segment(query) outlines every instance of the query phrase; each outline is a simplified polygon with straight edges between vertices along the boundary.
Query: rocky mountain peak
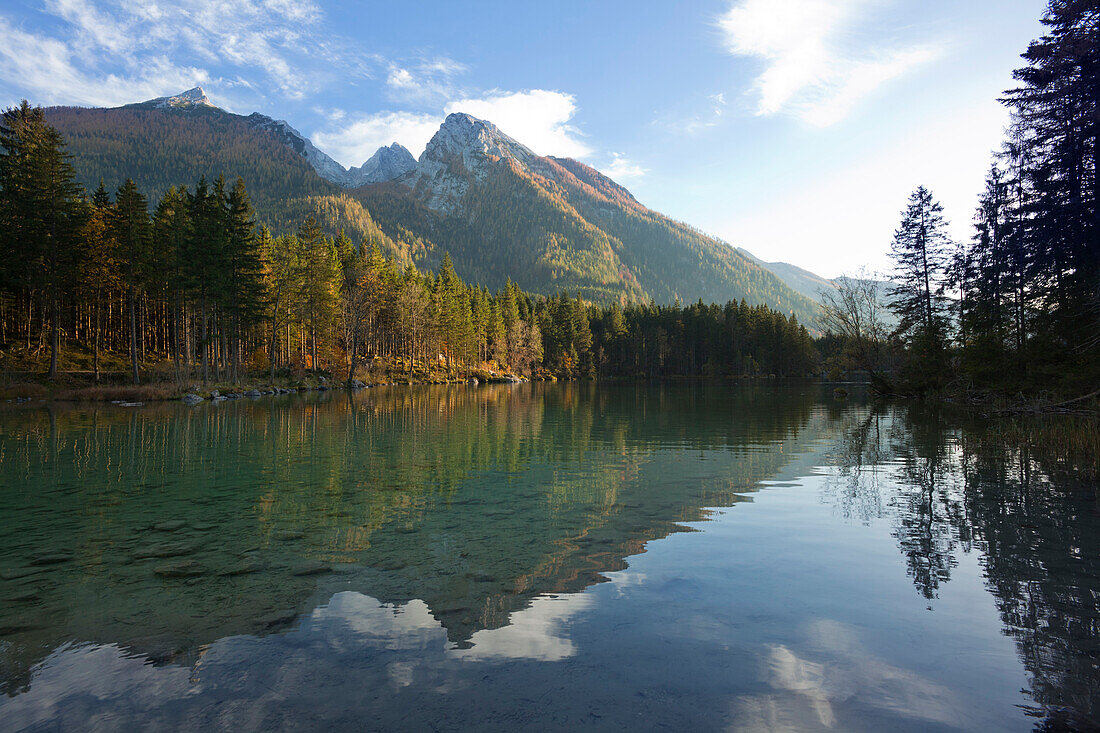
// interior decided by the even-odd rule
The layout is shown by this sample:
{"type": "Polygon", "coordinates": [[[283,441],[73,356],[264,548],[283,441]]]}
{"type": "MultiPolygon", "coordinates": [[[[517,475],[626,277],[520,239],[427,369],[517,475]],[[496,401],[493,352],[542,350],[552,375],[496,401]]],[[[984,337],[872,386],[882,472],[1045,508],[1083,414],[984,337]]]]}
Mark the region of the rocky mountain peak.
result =
{"type": "Polygon", "coordinates": [[[473,170],[469,160],[472,156],[481,157],[492,156],[500,158],[513,158],[524,164],[536,157],[532,151],[504,133],[492,123],[472,116],[466,113],[457,112],[449,115],[428,144],[421,158],[422,162],[425,157],[438,159],[451,154],[461,155],[467,163],[467,168],[473,170]]]}
{"type": "Polygon", "coordinates": [[[449,115],[427,145],[414,171],[401,178],[401,182],[418,191],[428,207],[447,213],[455,212],[471,183],[483,181],[489,172],[490,166],[501,160],[513,160],[526,169],[537,157],[531,150],[504,133],[492,123],[457,111],[449,115]]]}
{"type": "Polygon", "coordinates": [[[202,88],[198,86],[173,96],[162,97],[149,100],[144,104],[149,104],[159,108],[175,108],[214,107],[202,88]]]}
{"type": "Polygon", "coordinates": [[[353,167],[348,170],[349,185],[356,186],[393,180],[415,169],[417,164],[416,160],[408,150],[398,143],[394,142],[390,145],[381,147],[361,166],[357,168],[353,167]]]}

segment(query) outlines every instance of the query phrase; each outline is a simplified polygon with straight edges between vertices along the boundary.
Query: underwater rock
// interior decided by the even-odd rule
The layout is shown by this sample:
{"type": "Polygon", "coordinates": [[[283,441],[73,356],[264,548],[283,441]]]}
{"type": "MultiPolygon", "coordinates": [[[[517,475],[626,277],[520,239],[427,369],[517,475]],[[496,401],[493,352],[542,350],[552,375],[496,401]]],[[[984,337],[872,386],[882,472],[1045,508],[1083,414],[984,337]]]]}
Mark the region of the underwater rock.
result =
{"type": "Polygon", "coordinates": [[[154,569],[154,573],[163,577],[194,577],[202,575],[206,573],[206,568],[193,561],[185,561],[183,562],[160,566],[154,569]]]}
{"type": "Polygon", "coordinates": [[[303,577],[329,573],[332,572],[332,568],[326,564],[315,562],[311,562],[292,568],[290,573],[294,576],[303,577]]]}

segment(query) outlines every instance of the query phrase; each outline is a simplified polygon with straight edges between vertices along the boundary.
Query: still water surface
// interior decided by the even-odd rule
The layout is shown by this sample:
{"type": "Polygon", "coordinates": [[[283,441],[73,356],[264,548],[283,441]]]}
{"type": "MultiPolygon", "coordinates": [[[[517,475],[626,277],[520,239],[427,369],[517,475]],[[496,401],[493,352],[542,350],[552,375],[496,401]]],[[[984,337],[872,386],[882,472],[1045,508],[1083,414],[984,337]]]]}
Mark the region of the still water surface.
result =
{"type": "Polygon", "coordinates": [[[1045,473],[1029,456],[982,453],[975,441],[982,429],[907,406],[836,400],[819,386],[559,384],[390,388],[187,406],[28,408],[0,411],[0,729],[356,729],[975,730],[1088,729],[1100,720],[1100,518],[1095,487],[1045,473]]]}

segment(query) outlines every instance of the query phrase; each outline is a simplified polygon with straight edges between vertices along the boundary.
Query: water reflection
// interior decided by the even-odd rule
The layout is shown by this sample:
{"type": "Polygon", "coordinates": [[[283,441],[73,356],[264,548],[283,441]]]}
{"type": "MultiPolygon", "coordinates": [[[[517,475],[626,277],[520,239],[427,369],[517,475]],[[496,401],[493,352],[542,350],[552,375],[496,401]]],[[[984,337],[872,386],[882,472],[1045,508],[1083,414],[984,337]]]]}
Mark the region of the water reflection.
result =
{"type": "Polygon", "coordinates": [[[603,573],[625,567],[625,556],[705,515],[704,507],[731,504],[784,463],[810,417],[814,397],[794,392],[754,410],[764,396],[752,390],[734,392],[687,388],[675,395],[646,389],[603,391],[581,383],[558,388],[466,387],[377,389],[358,394],[204,405],[195,410],[168,404],[139,411],[101,407],[14,413],[3,420],[3,501],[8,519],[0,529],[2,681],[8,695],[28,687],[32,667],[69,639],[115,644],[155,661],[194,664],[203,646],[226,635],[279,633],[314,605],[317,592],[351,587],[394,604],[423,599],[453,641],[468,647],[478,631],[506,626],[512,613],[542,593],[571,593],[603,580],[603,573]],[[678,467],[698,461],[697,451],[742,445],[747,456],[682,477],[678,467]]]}
{"type": "Polygon", "coordinates": [[[1094,486],[1083,486],[1026,453],[990,451],[981,426],[909,406],[832,400],[813,387],[579,385],[395,388],[205,405],[12,409],[0,420],[0,715],[20,726],[326,727],[346,727],[368,718],[389,726],[637,727],[640,721],[679,727],[766,729],[1087,729],[1097,721],[1100,643],[1100,518],[1094,486]],[[991,595],[1003,629],[967,627],[963,613],[991,595]],[[1004,632],[1028,678],[1026,699],[997,655],[1004,632]],[[975,651],[957,670],[942,663],[961,646],[975,651]],[[889,589],[890,572],[907,588],[900,596],[889,589]],[[982,594],[953,600],[955,585],[982,594]]]}
{"type": "Polygon", "coordinates": [[[1029,677],[1030,713],[1044,730],[1089,730],[1100,727],[1100,503],[1096,486],[1066,474],[1027,449],[1008,445],[992,450],[983,439],[984,424],[948,418],[927,407],[886,408],[862,407],[847,415],[839,450],[833,455],[834,471],[828,492],[845,514],[862,518],[891,514],[895,523],[894,534],[918,593],[933,601],[962,555],[977,551],[1004,625],[1004,633],[1014,639],[1029,677]],[[888,512],[883,509],[884,493],[892,505],[888,512]]]}

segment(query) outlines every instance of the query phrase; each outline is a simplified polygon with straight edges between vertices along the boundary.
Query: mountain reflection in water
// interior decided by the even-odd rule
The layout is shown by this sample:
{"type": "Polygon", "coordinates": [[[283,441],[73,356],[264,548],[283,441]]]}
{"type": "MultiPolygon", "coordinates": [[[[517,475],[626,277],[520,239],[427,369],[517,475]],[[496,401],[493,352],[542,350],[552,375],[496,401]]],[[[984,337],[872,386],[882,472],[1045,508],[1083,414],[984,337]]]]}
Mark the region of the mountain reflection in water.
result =
{"type": "Polygon", "coordinates": [[[223,727],[477,727],[491,724],[612,728],[662,724],[703,727],[876,729],[1086,727],[1097,719],[1098,517],[1095,489],[1058,477],[1029,455],[981,452],[972,437],[982,429],[909,408],[825,399],[819,386],[622,385],[576,384],[396,388],[217,404],[23,409],[0,413],[0,715],[17,727],[60,725],[223,727]],[[909,639],[922,625],[967,614],[978,598],[1004,629],[956,630],[975,650],[966,670],[939,671],[935,661],[959,640],[909,639]],[[987,663],[999,667],[970,700],[952,680],[987,663]],[[843,586],[861,576],[878,580],[862,599],[843,586]]]}

